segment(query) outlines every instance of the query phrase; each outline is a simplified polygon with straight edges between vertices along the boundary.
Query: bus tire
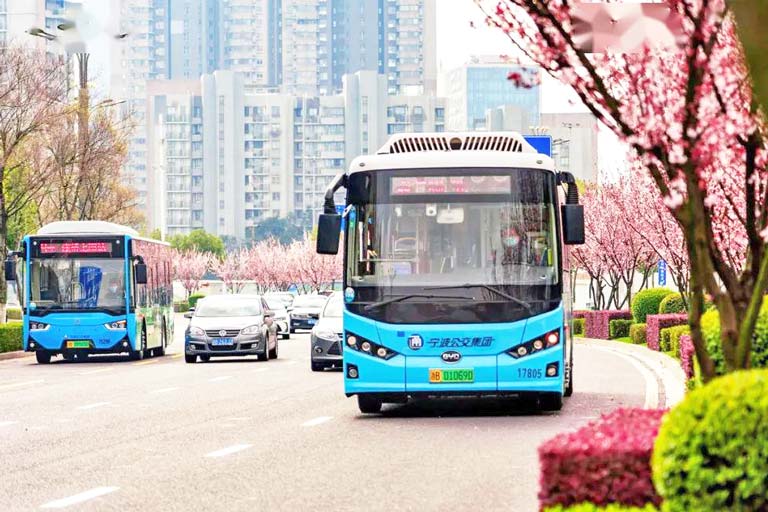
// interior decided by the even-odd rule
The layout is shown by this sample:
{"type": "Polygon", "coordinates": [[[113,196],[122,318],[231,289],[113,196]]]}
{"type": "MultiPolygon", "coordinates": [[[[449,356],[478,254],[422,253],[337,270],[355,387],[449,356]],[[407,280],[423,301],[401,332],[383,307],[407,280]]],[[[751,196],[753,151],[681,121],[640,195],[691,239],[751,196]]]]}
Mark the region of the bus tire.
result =
{"type": "Polygon", "coordinates": [[[142,328],[141,335],[141,346],[143,350],[143,358],[151,358],[153,355],[153,349],[147,349],[147,335],[146,324],[144,324],[142,328]]]}
{"type": "Polygon", "coordinates": [[[543,411],[558,411],[562,409],[563,401],[563,396],[559,393],[542,393],[539,397],[539,408],[543,411]]]}
{"type": "Polygon", "coordinates": [[[52,355],[48,352],[39,350],[35,352],[36,360],[38,364],[49,364],[51,360],[52,355]]]}
{"type": "Polygon", "coordinates": [[[159,348],[155,349],[155,356],[165,356],[165,349],[167,345],[167,337],[166,322],[164,317],[162,323],[161,340],[161,344],[159,348]]]}
{"type": "Polygon", "coordinates": [[[380,412],[383,404],[381,400],[375,397],[365,394],[357,395],[358,402],[358,406],[361,413],[366,414],[375,414],[380,412]]]}
{"type": "Polygon", "coordinates": [[[573,343],[571,340],[571,346],[569,354],[569,360],[567,363],[567,370],[568,380],[567,380],[564,392],[564,397],[568,397],[572,396],[573,392],[573,343]]]}
{"type": "Polygon", "coordinates": [[[192,354],[194,355],[185,354],[185,362],[191,364],[193,364],[197,362],[197,355],[192,354]]]}

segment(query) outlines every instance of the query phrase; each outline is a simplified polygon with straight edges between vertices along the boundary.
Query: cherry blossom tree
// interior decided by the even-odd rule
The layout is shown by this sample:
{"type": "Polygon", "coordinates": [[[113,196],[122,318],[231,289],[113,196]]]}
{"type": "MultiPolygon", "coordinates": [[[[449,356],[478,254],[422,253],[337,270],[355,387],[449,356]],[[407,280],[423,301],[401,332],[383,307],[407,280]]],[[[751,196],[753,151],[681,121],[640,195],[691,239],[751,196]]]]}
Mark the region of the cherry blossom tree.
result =
{"type": "Polygon", "coordinates": [[[288,250],[293,268],[296,273],[298,283],[312,291],[320,291],[326,286],[331,285],[342,277],[341,255],[334,256],[320,255],[315,251],[315,242],[305,235],[303,240],[292,243],[288,250]]]}
{"type": "Polygon", "coordinates": [[[590,111],[632,149],[655,184],[666,207],[681,227],[690,268],[690,323],[694,347],[705,381],[715,377],[715,367],[702,339],[700,319],[703,312],[705,291],[711,295],[720,314],[722,349],[727,371],[749,367],[751,346],[756,320],[768,282],[768,253],[765,242],[768,231],[767,177],[764,121],[752,96],[750,78],[729,6],[725,0],[668,0],[667,4],[681,18],[683,34],[678,40],[679,48],[653,49],[646,46],[634,54],[588,54],[574,36],[573,12],[577,3],[564,0],[475,0],[487,15],[487,22],[503,31],[523,53],[547,72],[573,88],[590,111]]]}
{"type": "Polygon", "coordinates": [[[192,251],[175,251],[173,262],[174,264],[174,279],[181,282],[188,296],[196,291],[200,288],[200,283],[207,272],[211,269],[212,263],[211,254],[192,251]]]}
{"type": "Polygon", "coordinates": [[[229,253],[222,259],[213,259],[211,269],[224,283],[226,289],[234,293],[240,293],[243,289],[245,285],[245,281],[249,279],[249,266],[251,254],[248,250],[241,249],[229,253]]]}

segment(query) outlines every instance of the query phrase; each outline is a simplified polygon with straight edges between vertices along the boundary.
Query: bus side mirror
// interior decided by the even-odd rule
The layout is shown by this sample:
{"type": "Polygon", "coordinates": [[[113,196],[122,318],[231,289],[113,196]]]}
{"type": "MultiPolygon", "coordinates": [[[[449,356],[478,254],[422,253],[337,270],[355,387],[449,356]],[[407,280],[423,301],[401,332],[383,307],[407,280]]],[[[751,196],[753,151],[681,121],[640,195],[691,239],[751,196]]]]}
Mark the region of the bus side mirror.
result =
{"type": "Polygon", "coordinates": [[[337,214],[321,214],[319,217],[317,242],[316,249],[318,254],[333,255],[337,254],[339,246],[341,226],[341,215],[337,214]]]}
{"type": "Polygon", "coordinates": [[[563,237],[563,243],[567,245],[580,245],[585,243],[585,238],[584,215],[583,205],[577,204],[566,204],[561,206],[563,237]]]}
{"type": "Polygon", "coordinates": [[[148,279],[147,274],[147,267],[145,263],[138,263],[134,266],[135,280],[137,284],[147,284],[148,279]]]}
{"type": "Polygon", "coordinates": [[[6,281],[16,281],[16,262],[12,259],[6,259],[4,263],[4,272],[6,281]]]}

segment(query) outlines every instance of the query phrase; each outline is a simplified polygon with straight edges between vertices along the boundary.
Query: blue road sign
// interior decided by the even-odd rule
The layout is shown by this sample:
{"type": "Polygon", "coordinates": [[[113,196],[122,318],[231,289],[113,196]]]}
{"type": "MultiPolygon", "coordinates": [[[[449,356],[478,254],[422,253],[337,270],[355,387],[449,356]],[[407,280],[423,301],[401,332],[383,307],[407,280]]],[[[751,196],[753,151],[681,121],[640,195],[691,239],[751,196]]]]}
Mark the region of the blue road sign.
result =
{"type": "Polygon", "coordinates": [[[667,269],[667,265],[665,260],[660,260],[657,267],[658,273],[658,285],[666,285],[667,279],[666,280],[667,269]]]}
{"type": "Polygon", "coordinates": [[[540,153],[550,157],[552,156],[552,136],[546,135],[527,135],[523,137],[530,145],[540,153]]]}

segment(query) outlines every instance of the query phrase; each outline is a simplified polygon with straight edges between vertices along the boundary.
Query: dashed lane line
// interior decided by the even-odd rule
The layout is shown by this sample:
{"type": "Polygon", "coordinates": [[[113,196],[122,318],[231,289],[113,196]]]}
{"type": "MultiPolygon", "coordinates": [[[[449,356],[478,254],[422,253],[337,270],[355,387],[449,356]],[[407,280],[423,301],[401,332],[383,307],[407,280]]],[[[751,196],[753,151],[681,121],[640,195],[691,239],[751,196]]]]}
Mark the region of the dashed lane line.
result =
{"type": "Polygon", "coordinates": [[[0,421],[0,427],[4,427],[13,425],[19,423],[16,421],[0,421]]]}
{"type": "Polygon", "coordinates": [[[205,455],[205,457],[212,458],[216,458],[225,456],[233,454],[247,449],[252,447],[252,444],[239,444],[231,446],[211,452],[205,455]]]}
{"type": "Polygon", "coordinates": [[[64,508],[90,500],[117,491],[119,487],[99,487],[68,497],[49,502],[40,507],[44,509],[59,509],[64,508]]]}
{"type": "Polygon", "coordinates": [[[78,410],[89,410],[109,405],[112,403],[110,402],[96,402],[98,403],[94,403],[77,407],[78,410]]]}
{"type": "Polygon", "coordinates": [[[133,363],[133,366],[147,365],[159,363],[160,359],[148,359],[150,360],[146,360],[138,362],[133,363]]]}
{"type": "Polygon", "coordinates": [[[311,427],[319,425],[327,422],[331,420],[333,417],[329,416],[321,416],[307,421],[301,424],[302,427],[311,427]]]}

